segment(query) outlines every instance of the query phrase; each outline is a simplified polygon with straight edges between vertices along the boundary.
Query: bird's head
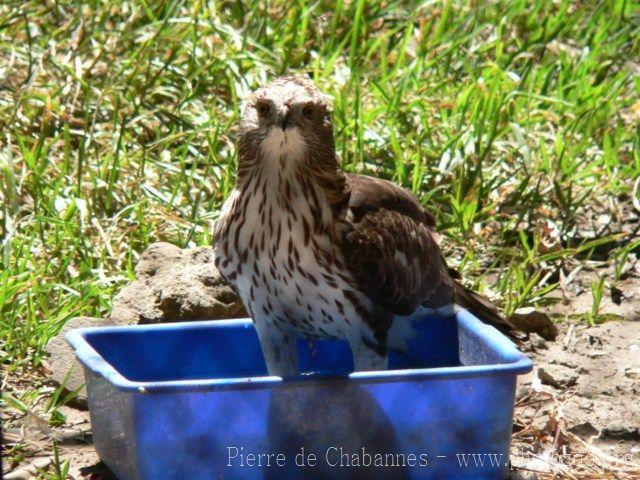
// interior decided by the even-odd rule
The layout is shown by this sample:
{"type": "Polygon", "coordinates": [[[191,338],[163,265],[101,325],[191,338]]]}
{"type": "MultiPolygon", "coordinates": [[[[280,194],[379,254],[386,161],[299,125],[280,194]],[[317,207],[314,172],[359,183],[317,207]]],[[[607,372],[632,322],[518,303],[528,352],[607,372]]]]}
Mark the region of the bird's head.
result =
{"type": "Polygon", "coordinates": [[[300,162],[315,162],[322,158],[333,159],[335,154],[330,106],[326,96],[318,90],[308,77],[300,76],[288,76],[279,78],[267,85],[261,87],[251,94],[244,105],[238,137],[239,166],[260,163],[273,159],[285,164],[300,162]]]}

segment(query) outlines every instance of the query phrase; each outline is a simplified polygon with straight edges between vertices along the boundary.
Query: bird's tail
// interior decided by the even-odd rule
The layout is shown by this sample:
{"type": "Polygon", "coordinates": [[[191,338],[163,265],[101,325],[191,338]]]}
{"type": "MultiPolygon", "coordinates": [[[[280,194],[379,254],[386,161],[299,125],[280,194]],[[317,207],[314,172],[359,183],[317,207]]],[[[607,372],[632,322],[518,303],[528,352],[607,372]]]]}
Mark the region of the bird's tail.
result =
{"type": "Polygon", "coordinates": [[[416,325],[419,322],[423,321],[426,317],[434,315],[441,316],[452,316],[455,312],[455,306],[452,304],[439,308],[431,308],[421,305],[412,314],[401,316],[396,316],[390,329],[388,332],[387,343],[390,350],[400,353],[402,353],[406,350],[408,342],[416,338],[419,334],[419,330],[416,325]]]}
{"type": "Polygon", "coordinates": [[[491,303],[487,298],[466,287],[456,280],[455,282],[454,299],[455,304],[464,308],[476,316],[484,322],[493,326],[503,333],[512,338],[515,338],[515,327],[506,319],[500,314],[496,306],[491,303]]]}
{"type": "Polygon", "coordinates": [[[415,326],[416,322],[420,321],[429,315],[450,316],[462,308],[467,310],[484,322],[494,327],[516,342],[519,337],[516,326],[502,316],[497,308],[490,300],[465,286],[454,277],[454,302],[441,308],[430,308],[423,305],[417,308],[412,314],[405,316],[396,316],[391,328],[388,333],[388,345],[390,350],[402,353],[406,348],[407,342],[416,337],[418,331],[415,326]]]}

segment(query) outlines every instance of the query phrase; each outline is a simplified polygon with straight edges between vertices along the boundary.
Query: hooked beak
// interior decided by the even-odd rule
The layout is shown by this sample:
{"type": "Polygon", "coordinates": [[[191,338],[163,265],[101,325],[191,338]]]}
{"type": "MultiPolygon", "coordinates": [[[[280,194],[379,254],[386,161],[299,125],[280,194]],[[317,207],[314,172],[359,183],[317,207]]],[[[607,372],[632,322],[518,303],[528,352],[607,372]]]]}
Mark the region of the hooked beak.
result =
{"type": "Polygon", "coordinates": [[[278,112],[276,122],[277,125],[281,127],[284,132],[291,124],[291,110],[287,107],[282,107],[278,112]]]}

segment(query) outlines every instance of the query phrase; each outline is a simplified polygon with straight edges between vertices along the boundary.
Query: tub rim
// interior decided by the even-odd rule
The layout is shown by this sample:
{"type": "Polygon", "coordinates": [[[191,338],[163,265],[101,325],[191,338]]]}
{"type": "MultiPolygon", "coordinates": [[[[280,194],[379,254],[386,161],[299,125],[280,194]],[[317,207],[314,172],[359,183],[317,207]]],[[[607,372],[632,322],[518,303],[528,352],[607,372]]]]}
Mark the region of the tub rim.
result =
{"type": "Polygon", "coordinates": [[[200,391],[234,390],[243,389],[306,386],[309,382],[348,381],[364,384],[390,382],[399,382],[492,377],[509,375],[514,376],[531,372],[533,365],[532,361],[517,349],[514,343],[492,326],[485,324],[467,310],[459,310],[454,316],[460,327],[479,337],[502,361],[498,363],[483,365],[473,365],[375,371],[353,372],[347,375],[309,375],[299,374],[291,377],[265,376],[157,381],[136,381],[126,378],[99,354],[84,337],[89,334],[112,333],[121,333],[135,330],[144,331],[173,329],[178,330],[197,329],[203,327],[224,328],[240,326],[252,326],[251,318],[180,322],[143,325],[88,327],[71,330],[65,336],[81,365],[96,375],[107,380],[119,391],[145,394],[162,393],[182,393],[200,391]]]}

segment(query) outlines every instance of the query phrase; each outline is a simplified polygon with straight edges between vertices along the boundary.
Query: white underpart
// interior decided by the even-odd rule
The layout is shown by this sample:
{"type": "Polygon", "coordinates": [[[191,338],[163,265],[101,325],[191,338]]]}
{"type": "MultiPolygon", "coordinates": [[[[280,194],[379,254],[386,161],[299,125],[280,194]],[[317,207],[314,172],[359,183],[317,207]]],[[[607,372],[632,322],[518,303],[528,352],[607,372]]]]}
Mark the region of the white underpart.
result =
{"type": "MultiPolygon", "coordinates": [[[[361,371],[386,369],[387,357],[380,356],[364,345],[361,338],[363,328],[354,309],[342,292],[348,286],[340,277],[334,276],[337,287],[333,288],[322,277],[317,277],[318,285],[314,285],[295,270],[291,279],[269,279],[270,286],[278,295],[269,294],[265,288],[254,289],[254,302],[250,301],[251,278],[254,255],[251,251],[241,274],[235,281],[239,295],[253,314],[253,320],[259,335],[269,372],[273,375],[291,375],[296,373],[297,367],[295,337],[307,335],[302,329],[289,328],[289,340],[284,337],[281,326],[276,327],[273,322],[274,317],[286,311],[290,314],[301,318],[309,315],[307,305],[311,306],[311,315],[318,320],[324,331],[331,336],[348,340],[352,348],[356,370],[361,371]],[[321,308],[336,321],[324,324],[320,317],[321,308]],[[272,315],[264,315],[262,308],[269,303],[273,308],[272,315]],[[333,301],[337,297],[344,307],[344,314],[340,313],[333,301]],[[301,297],[295,287],[296,283],[302,289],[302,305],[297,304],[296,297],[301,297]],[[322,301],[320,295],[331,300],[328,304],[322,301]],[[350,325],[345,322],[344,317],[352,320],[350,325]]],[[[309,203],[295,180],[294,167],[304,154],[304,140],[296,128],[284,130],[274,127],[263,142],[264,162],[262,176],[251,179],[247,190],[267,178],[270,187],[267,191],[267,209],[271,206],[283,216],[274,219],[274,227],[279,220],[285,226],[287,215],[278,204],[278,196],[284,193],[278,189],[280,162],[281,155],[286,155],[283,174],[290,181],[293,188],[292,208],[298,215],[297,221],[292,222],[291,231],[284,229],[274,258],[279,274],[283,273],[282,265],[288,261],[287,247],[290,237],[298,250],[300,257],[299,265],[305,272],[320,272],[321,268],[310,246],[304,246],[304,232],[301,219],[303,215],[309,224],[313,224],[309,203]]],[[[406,342],[416,334],[413,323],[430,314],[451,315],[462,307],[451,304],[438,309],[420,307],[408,316],[396,316],[388,335],[388,345],[390,349],[402,351],[406,346],[406,342]]],[[[259,211],[259,197],[253,197],[246,207],[246,222],[239,238],[239,247],[241,251],[247,247],[251,234],[258,240],[267,226],[263,224],[259,211]]],[[[233,203],[242,193],[234,189],[221,211],[220,217],[230,214],[233,203]]],[[[409,262],[404,252],[395,252],[395,258],[406,268],[417,268],[417,258],[409,262]]],[[[320,236],[312,233],[313,237],[320,246],[327,249],[331,248],[331,241],[328,236],[320,236]]],[[[270,257],[269,253],[261,256],[257,262],[261,272],[269,269],[270,257]]],[[[332,214],[327,205],[322,212],[323,221],[330,222],[332,214]]],[[[267,236],[265,251],[270,252],[275,240],[275,236],[267,236]]],[[[216,248],[216,255],[221,254],[221,249],[216,248]]],[[[229,235],[236,235],[233,228],[229,235]]],[[[363,299],[365,306],[371,306],[363,299]]]]}
{"type": "Polygon", "coordinates": [[[304,141],[297,127],[292,127],[285,131],[277,127],[272,127],[269,134],[263,142],[263,148],[267,157],[277,160],[284,154],[290,159],[296,159],[300,158],[304,155],[305,145],[304,141]]]}
{"type": "MultiPolygon", "coordinates": [[[[272,207],[274,233],[270,234],[268,225],[259,212],[261,195],[255,195],[249,201],[244,212],[246,219],[238,238],[238,251],[242,252],[249,247],[251,235],[256,243],[265,235],[265,249],[258,256],[250,249],[241,274],[236,277],[235,285],[239,295],[252,315],[261,343],[270,375],[291,375],[297,371],[295,336],[312,336],[302,325],[297,327],[275,323],[276,317],[293,316],[301,324],[311,316],[313,320],[311,328],[322,328],[317,333],[319,337],[328,336],[347,340],[352,345],[356,370],[386,369],[386,358],[376,354],[362,343],[363,330],[370,331],[359,319],[354,307],[344,296],[343,290],[350,287],[330,267],[328,272],[320,265],[310,242],[306,246],[302,218],[305,218],[311,230],[311,236],[322,249],[330,251],[332,246],[330,236],[313,233],[313,218],[310,203],[295,178],[295,166],[304,153],[304,140],[295,127],[284,132],[275,126],[263,142],[264,159],[260,174],[249,180],[244,192],[252,191],[257,182],[260,187],[267,178],[266,202],[265,211],[272,207]],[[284,264],[288,265],[289,257],[288,246],[290,239],[297,249],[300,257],[299,262],[295,261],[291,278],[285,275],[284,264]],[[276,279],[269,275],[272,248],[277,240],[275,232],[278,224],[282,224],[282,233],[273,258],[276,266],[276,279]],[[252,278],[254,264],[266,275],[271,294],[262,283],[257,289],[252,278]],[[290,182],[292,193],[288,201],[280,184],[280,174],[290,182]],[[288,212],[280,205],[286,200],[297,216],[288,229],[288,212]],[[313,273],[317,281],[317,286],[297,270],[298,265],[303,271],[313,273]],[[337,287],[332,287],[320,272],[331,275],[337,287]],[[333,299],[338,299],[344,309],[342,314],[333,299]],[[264,314],[264,307],[271,305],[271,314],[264,314]],[[323,322],[322,310],[332,321],[323,322]],[[284,170],[280,159],[285,154],[284,170]],[[300,286],[301,295],[295,286],[300,286]]],[[[327,225],[332,219],[332,213],[320,188],[315,189],[323,206],[322,219],[327,225]]],[[[224,206],[221,215],[232,213],[230,203],[235,198],[242,201],[242,193],[234,191],[224,206]]],[[[226,276],[236,268],[233,260],[226,270],[220,270],[226,276]]],[[[367,297],[359,296],[365,308],[371,306],[367,297]]],[[[228,233],[232,240],[236,233],[236,227],[232,227],[228,233]]],[[[222,248],[216,247],[216,256],[223,255],[222,248]]],[[[232,256],[237,258],[238,252],[232,251],[232,256]]]]}

